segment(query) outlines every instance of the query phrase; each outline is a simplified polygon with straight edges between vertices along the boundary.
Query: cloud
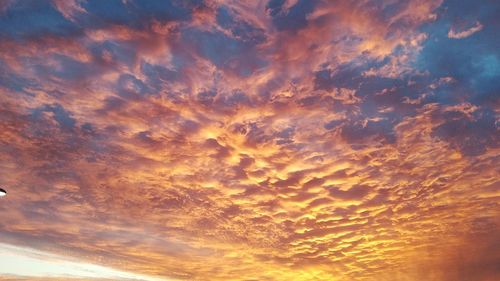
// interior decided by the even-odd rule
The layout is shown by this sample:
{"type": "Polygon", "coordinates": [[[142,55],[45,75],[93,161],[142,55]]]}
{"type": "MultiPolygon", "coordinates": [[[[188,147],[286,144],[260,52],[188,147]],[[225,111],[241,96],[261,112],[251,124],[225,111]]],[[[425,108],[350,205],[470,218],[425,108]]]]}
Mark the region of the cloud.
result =
{"type": "Polygon", "coordinates": [[[483,29],[483,25],[480,22],[476,21],[474,25],[464,30],[458,31],[460,30],[456,30],[453,26],[449,31],[448,34],[448,38],[458,39],[462,39],[470,36],[477,32],[481,31],[483,29]]]}
{"type": "MultiPolygon", "coordinates": [[[[485,259],[474,241],[486,241],[498,233],[498,125],[500,56],[495,48],[500,42],[496,23],[499,6],[494,0],[478,5],[468,1],[400,0],[382,1],[119,1],[10,1],[0,6],[0,185],[10,192],[0,203],[0,239],[6,254],[16,251],[23,260],[18,264],[37,263],[60,271],[59,263],[80,273],[90,266],[94,275],[138,274],[184,280],[433,280],[459,279],[461,267],[473,280],[494,276],[495,255],[485,259]],[[455,35],[481,23],[482,31],[458,41],[446,37],[451,27],[455,35]]],[[[49,277],[32,268],[36,279],[61,280],[66,277],[49,277]]],[[[0,269],[2,275],[16,265],[0,269]]],[[[484,249],[497,247],[489,241],[484,249]]]]}

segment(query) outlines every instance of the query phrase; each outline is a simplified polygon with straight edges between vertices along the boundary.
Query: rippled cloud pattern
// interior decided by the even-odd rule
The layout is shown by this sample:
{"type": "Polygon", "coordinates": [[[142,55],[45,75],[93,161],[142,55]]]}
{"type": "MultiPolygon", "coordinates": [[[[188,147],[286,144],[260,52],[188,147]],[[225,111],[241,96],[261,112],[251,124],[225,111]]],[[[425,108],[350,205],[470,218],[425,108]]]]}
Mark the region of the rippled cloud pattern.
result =
{"type": "MultiPolygon", "coordinates": [[[[493,0],[472,1],[448,0],[273,0],[245,1],[223,0],[158,1],[118,0],[8,0],[0,2],[0,186],[9,192],[0,199],[0,242],[5,249],[26,249],[15,253],[46,253],[25,258],[31,262],[37,259],[43,264],[52,256],[78,261],[78,271],[87,264],[108,272],[171,280],[264,280],[489,281],[500,280],[500,20],[500,2],[493,0]]],[[[64,280],[64,276],[37,274],[26,265],[25,270],[0,269],[0,280],[64,280]]]]}

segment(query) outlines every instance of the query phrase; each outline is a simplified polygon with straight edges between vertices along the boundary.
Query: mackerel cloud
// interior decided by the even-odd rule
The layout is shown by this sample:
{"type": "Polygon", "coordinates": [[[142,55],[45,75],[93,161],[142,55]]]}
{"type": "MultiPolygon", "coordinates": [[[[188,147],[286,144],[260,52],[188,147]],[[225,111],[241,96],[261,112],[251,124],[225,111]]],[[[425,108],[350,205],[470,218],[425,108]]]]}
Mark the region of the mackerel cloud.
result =
{"type": "MultiPolygon", "coordinates": [[[[500,279],[500,36],[500,3],[496,1],[377,0],[345,1],[290,0],[250,1],[136,1],[128,0],[46,1],[13,0],[0,2],[0,186],[9,191],[0,201],[0,243],[11,248],[20,247],[144,276],[156,276],[170,280],[418,280],[443,281],[462,280],[491,281],[500,279]]],[[[1,280],[61,280],[49,274],[35,277],[28,267],[1,280]]]]}

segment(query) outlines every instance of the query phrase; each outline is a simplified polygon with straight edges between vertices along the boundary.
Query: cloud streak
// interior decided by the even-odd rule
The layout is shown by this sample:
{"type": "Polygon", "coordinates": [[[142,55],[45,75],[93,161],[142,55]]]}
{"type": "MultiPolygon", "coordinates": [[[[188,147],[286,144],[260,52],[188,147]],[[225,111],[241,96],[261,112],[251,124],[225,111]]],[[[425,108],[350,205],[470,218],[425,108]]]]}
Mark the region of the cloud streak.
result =
{"type": "Polygon", "coordinates": [[[483,29],[483,25],[479,22],[474,22],[476,23],[472,26],[464,30],[458,31],[460,30],[456,30],[453,27],[449,30],[448,35],[449,38],[458,39],[462,39],[470,36],[475,33],[480,31],[483,29]]]}

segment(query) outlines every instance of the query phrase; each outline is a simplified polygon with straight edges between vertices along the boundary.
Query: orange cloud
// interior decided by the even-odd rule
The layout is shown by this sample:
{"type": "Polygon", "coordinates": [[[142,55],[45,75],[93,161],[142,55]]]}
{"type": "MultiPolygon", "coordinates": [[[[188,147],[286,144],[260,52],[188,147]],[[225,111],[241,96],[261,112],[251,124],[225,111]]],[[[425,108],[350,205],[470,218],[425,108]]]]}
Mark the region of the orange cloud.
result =
{"type": "MultiPolygon", "coordinates": [[[[0,200],[0,243],[46,253],[41,262],[53,255],[142,276],[157,276],[169,280],[339,280],[495,280],[498,276],[495,236],[498,232],[499,165],[498,106],[475,87],[497,67],[492,57],[470,82],[463,76],[420,68],[420,55],[434,36],[421,27],[434,24],[442,13],[440,1],[297,1],[283,1],[176,3],[166,8],[132,1],[117,1],[111,9],[93,1],[54,2],[48,6],[6,5],[0,15],[0,27],[10,24],[15,32],[0,28],[0,174],[0,185],[10,192],[0,200]],[[3,14],[17,12],[53,20],[57,26],[27,23],[25,30],[3,14]]],[[[59,279],[41,274],[35,278],[59,279]]],[[[451,35],[460,37],[473,29],[451,35]]],[[[24,278],[17,275],[0,280],[24,278]]]]}

